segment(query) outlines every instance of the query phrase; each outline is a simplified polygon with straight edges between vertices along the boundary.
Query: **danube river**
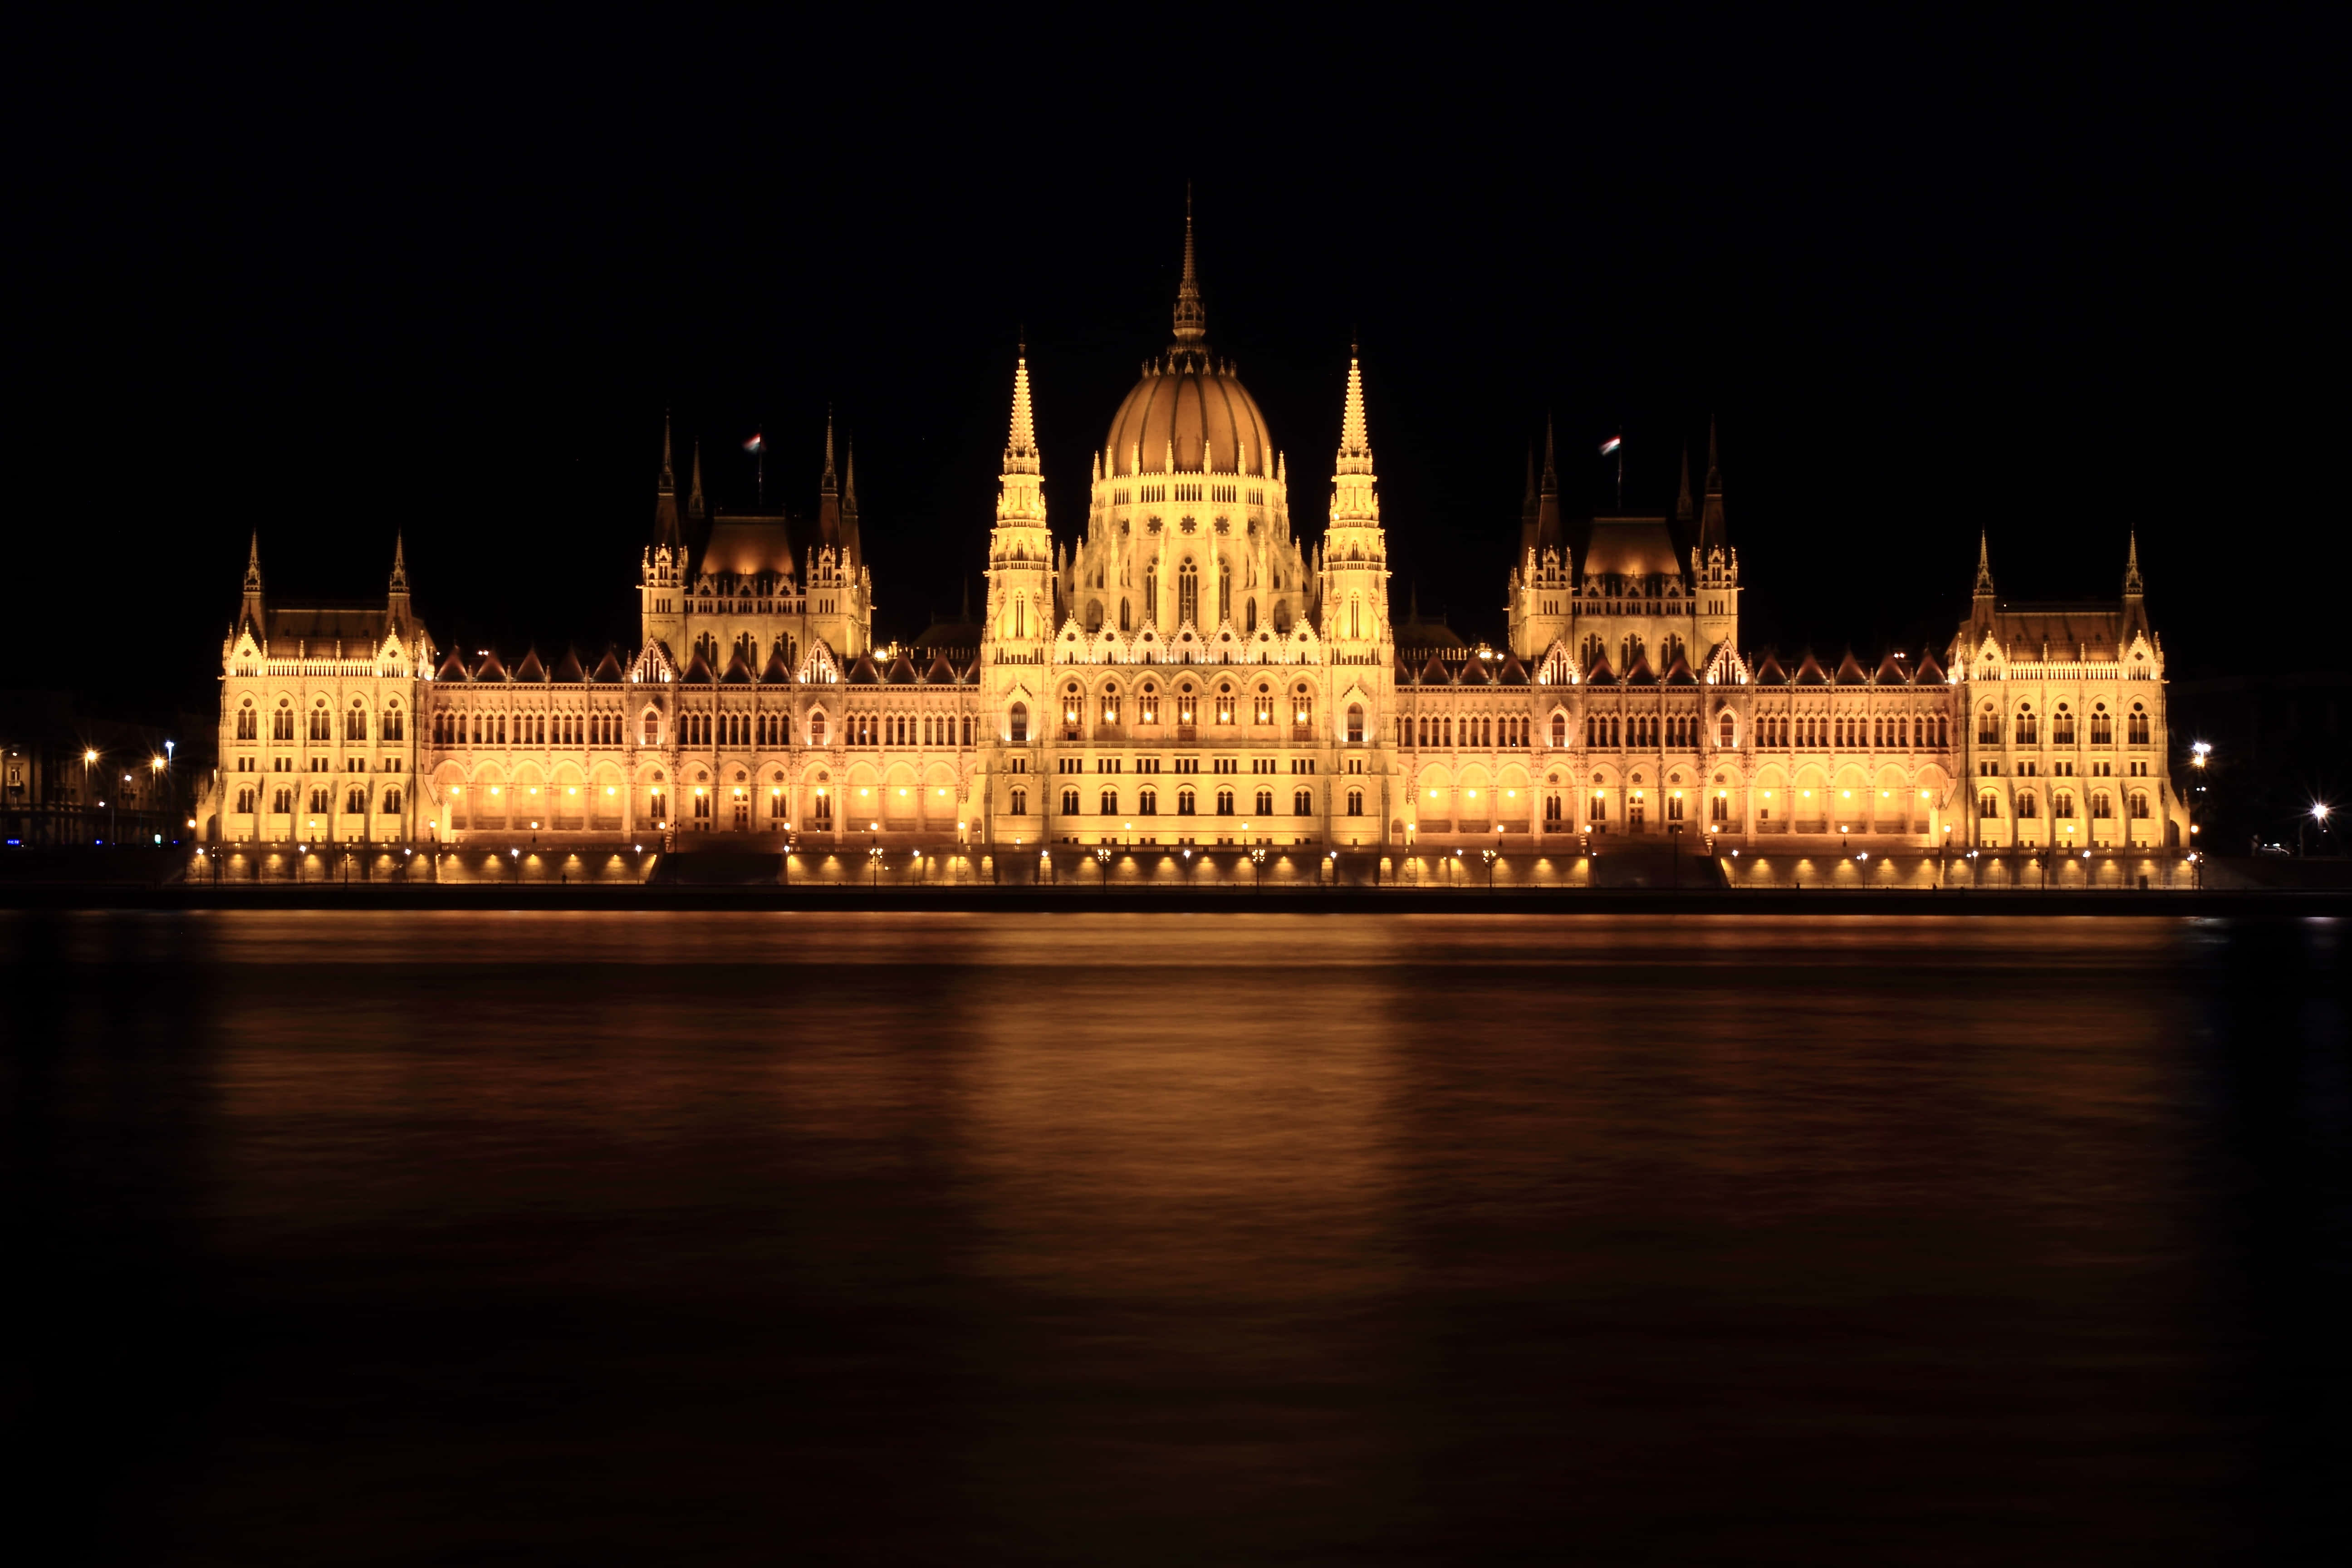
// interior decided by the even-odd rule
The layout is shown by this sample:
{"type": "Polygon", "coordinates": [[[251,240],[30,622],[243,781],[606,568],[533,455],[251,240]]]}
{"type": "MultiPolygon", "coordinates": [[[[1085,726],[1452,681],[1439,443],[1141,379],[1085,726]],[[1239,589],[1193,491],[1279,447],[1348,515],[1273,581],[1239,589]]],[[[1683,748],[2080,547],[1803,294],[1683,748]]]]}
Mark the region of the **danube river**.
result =
{"type": "Polygon", "coordinates": [[[1331,915],[235,913],[0,918],[10,1244],[9,1403],[20,1483],[59,1560],[252,1563],[870,1561],[1079,1563],[2288,1561],[2341,1542],[2352,1265],[2352,1098],[2344,931],[2330,921],[1331,915]]]}

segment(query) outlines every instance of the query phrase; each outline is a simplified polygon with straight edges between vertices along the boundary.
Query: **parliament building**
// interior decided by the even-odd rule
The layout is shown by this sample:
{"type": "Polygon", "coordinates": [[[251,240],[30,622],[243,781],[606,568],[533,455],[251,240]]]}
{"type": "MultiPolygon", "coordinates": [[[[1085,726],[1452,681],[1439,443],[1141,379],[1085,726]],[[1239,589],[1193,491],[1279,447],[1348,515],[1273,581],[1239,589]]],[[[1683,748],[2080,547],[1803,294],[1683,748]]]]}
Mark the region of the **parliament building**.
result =
{"type": "Polygon", "coordinates": [[[1739,574],[1713,439],[1697,488],[1686,462],[1673,514],[1594,516],[1570,538],[1550,452],[1529,479],[1507,582],[1506,644],[1479,647],[1396,608],[1360,367],[1352,356],[1320,536],[1294,526],[1286,461],[1253,396],[1208,343],[1189,223],[1171,340],[1112,413],[1078,526],[1057,539],[1049,523],[1024,354],[1017,361],[981,615],[892,646],[874,642],[876,582],[861,542],[853,462],[837,476],[830,428],[814,529],[708,505],[697,455],[681,500],[667,435],[637,587],[642,630],[635,648],[507,660],[440,648],[416,613],[399,546],[383,602],[362,609],[281,605],[266,594],[257,538],[221,655],[220,769],[198,812],[212,844],[673,845],[706,834],[760,847],[1309,846],[1318,850],[1572,849],[1648,837],[1719,854],[1833,842],[1893,850],[2178,848],[2189,818],[2168,774],[2162,647],[2147,621],[2135,545],[2116,600],[2017,605],[2000,598],[1982,542],[1967,617],[1946,650],[1790,663],[1741,647],[1739,574]]]}

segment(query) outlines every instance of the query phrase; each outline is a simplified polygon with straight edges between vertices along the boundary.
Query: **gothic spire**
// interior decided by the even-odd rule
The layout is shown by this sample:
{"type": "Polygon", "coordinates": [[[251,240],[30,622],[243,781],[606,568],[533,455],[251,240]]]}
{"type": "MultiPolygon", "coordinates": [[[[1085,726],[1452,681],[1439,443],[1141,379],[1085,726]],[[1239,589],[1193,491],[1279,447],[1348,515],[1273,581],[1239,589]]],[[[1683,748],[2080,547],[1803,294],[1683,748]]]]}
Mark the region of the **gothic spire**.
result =
{"type": "Polygon", "coordinates": [[[660,492],[674,493],[676,488],[673,468],[673,449],[670,410],[665,409],[663,454],[657,489],[660,492]]]}
{"type": "Polygon", "coordinates": [[[1556,447],[1552,416],[1547,412],[1545,451],[1538,490],[1532,548],[1538,552],[1549,550],[1564,552],[1565,542],[1561,521],[1556,459],[1556,447]]]}
{"type": "Polygon", "coordinates": [[[1979,555],[1973,588],[1974,596],[1983,598],[1992,597],[1996,591],[1989,560],[1989,542],[1986,531],[1980,529],[1979,542],[1979,555]]]}
{"type": "Polygon", "coordinates": [[[1174,339],[1172,353],[1201,349],[1205,341],[1205,317],[1197,278],[1191,189],[1188,182],[1186,203],[1185,231],[1182,267],[1178,296],[1173,313],[1174,339]]]}
{"type": "Polygon", "coordinates": [[[391,592],[396,595],[405,594],[409,586],[404,563],[404,543],[402,534],[396,531],[395,539],[395,552],[389,584],[391,592]]]}
{"type": "Polygon", "coordinates": [[[249,594],[259,594],[263,584],[262,573],[258,559],[257,532],[257,529],[252,534],[249,545],[248,562],[244,579],[245,589],[249,594]]]}
{"type": "MultiPolygon", "coordinates": [[[[1714,552],[1727,550],[1727,537],[1724,509],[1723,483],[1718,458],[1715,421],[1711,416],[1707,463],[1698,545],[1699,555],[1703,561],[1711,558],[1714,552]]],[[[1687,496],[1687,471],[1685,468],[1685,483],[1687,496]]]]}
{"type": "Polygon", "coordinates": [[[1694,521],[1696,515],[1693,501],[1692,479],[1687,439],[1682,449],[1679,490],[1675,513],[1675,521],[1686,524],[1694,521]]]}
{"type": "Polygon", "coordinates": [[[855,517],[857,511],[857,505],[855,480],[855,453],[853,437],[847,444],[844,479],[844,497],[843,503],[845,515],[855,517]]]}
{"type": "Polygon", "coordinates": [[[1351,342],[1349,368],[1345,396],[1338,472],[1371,474],[1373,459],[1370,449],[1360,369],[1360,345],[1351,342]]]}
{"type": "Polygon", "coordinates": [[[676,552],[683,550],[675,481],[670,411],[665,409],[663,451],[656,489],[656,510],[652,543],[657,548],[666,547],[676,552]]]}
{"type": "Polygon", "coordinates": [[[2137,559],[2136,530],[2130,533],[2126,569],[2124,581],[2124,593],[2126,598],[2143,596],[2144,584],[2137,559]]]}
{"type": "Polygon", "coordinates": [[[1024,341],[1018,344],[1008,444],[1004,458],[1005,472],[1039,473],[1039,455],[1035,438],[1031,387],[1026,367],[1024,341]]]}
{"type": "Polygon", "coordinates": [[[838,485],[836,477],[834,416],[832,407],[828,404],[824,468],[821,482],[821,493],[829,496],[837,494],[838,485]]]}
{"type": "Polygon", "coordinates": [[[707,510],[699,458],[698,439],[692,447],[690,487],[688,515],[698,521],[705,519],[707,510]]]}

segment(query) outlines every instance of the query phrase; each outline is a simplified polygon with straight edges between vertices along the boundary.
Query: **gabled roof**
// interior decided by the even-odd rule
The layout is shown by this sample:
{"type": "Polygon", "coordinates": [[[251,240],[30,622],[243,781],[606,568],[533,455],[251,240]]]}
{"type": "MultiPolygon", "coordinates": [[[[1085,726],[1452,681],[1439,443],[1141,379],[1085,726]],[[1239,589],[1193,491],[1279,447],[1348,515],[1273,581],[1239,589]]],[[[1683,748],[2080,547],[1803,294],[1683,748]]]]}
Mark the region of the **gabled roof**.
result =
{"type": "Polygon", "coordinates": [[[850,666],[845,674],[846,683],[854,685],[875,685],[880,683],[880,677],[870,655],[860,655],[850,666]]]}
{"type": "Polygon", "coordinates": [[[1618,678],[1605,654],[1598,655],[1594,661],[1584,672],[1585,683],[1589,685],[1618,685],[1618,678]]]}
{"type": "Polygon", "coordinates": [[[547,671],[534,647],[527,648],[525,656],[514,673],[513,679],[518,681],[541,683],[548,679],[547,671]]]}
{"type": "Polygon", "coordinates": [[[739,644],[733,648],[726,668],[721,678],[721,683],[729,685],[749,685],[753,683],[754,672],[742,647],[739,644]]]}
{"type": "Polygon", "coordinates": [[[1429,685],[1450,685],[1454,683],[1454,674],[1438,654],[1432,653],[1424,663],[1418,678],[1419,684],[1429,685]]]}
{"type": "Polygon", "coordinates": [[[1773,652],[1768,650],[1756,664],[1752,671],[1756,684],[1784,685],[1790,684],[1790,677],[1773,652]]]}
{"type": "Polygon", "coordinates": [[[1658,684],[1658,678],[1648,658],[1646,652],[1638,654],[1623,678],[1623,684],[1631,686],[1651,686],[1658,684]]]}
{"type": "Polygon", "coordinates": [[[783,657],[782,646],[780,642],[772,647],[768,660],[761,672],[760,679],[762,684],[789,684],[793,679],[793,674],[783,657]]]}
{"type": "Polygon", "coordinates": [[[883,674],[884,682],[892,685],[915,685],[919,679],[918,672],[906,653],[902,650],[896,655],[883,674]]]}
{"type": "Polygon", "coordinates": [[[1801,686],[1818,686],[1830,684],[1830,677],[1811,653],[1807,652],[1792,678],[1792,683],[1801,686]]]}
{"type": "Polygon", "coordinates": [[[1872,678],[1877,684],[1908,684],[1911,678],[1905,660],[1891,649],[1882,659],[1872,678]]]}
{"type": "Polygon", "coordinates": [[[1493,673],[1486,660],[1474,657],[1465,661],[1462,668],[1460,679],[1461,684],[1467,686],[1486,686],[1494,683],[1493,673]]]}
{"type": "Polygon", "coordinates": [[[1508,687],[1525,687],[1531,683],[1527,670],[1516,655],[1508,655],[1496,673],[1497,684],[1508,687]]]}
{"type": "Polygon", "coordinates": [[[510,679],[508,673],[493,649],[486,651],[480,663],[475,667],[471,678],[477,681],[506,681],[510,679]]]}
{"type": "Polygon", "coordinates": [[[1850,648],[1844,654],[1836,668],[1832,679],[1837,685],[1866,685],[1870,683],[1870,676],[1861,666],[1850,648]]]}
{"type": "Polygon", "coordinates": [[[594,683],[618,683],[625,680],[625,670],[614,647],[609,645],[590,677],[594,683]]]}
{"type": "Polygon", "coordinates": [[[1664,683],[1670,686],[1695,686],[1700,683],[1685,658],[1678,651],[1664,676],[1664,683]]]}
{"type": "Polygon", "coordinates": [[[550,679],[557,683],[580,684],[585,681],[585,673],[575,650],[567,645],[564,654],[551,673],[550,679]]]}
{"type": "Polygon", "coordinates": [[[1948,682],[1948,675],[1930,649],[1922,653],[1914,675],[1915,681],[1923,685],[1931,682],[1940,684],[1948,682]]]}
{"type": "Polygon", "coordinates": [[[682,676],[682,683],[707,685],[715,684],[715,674],[702,650],[698,647],[688,666],[682,676]]]}
{"type": "Polygon", "coordinates": [[[470,679],[470,675],[456,649],[452,648],[447,654],[436,675],[436,679],[462,681],[470,679]]]}
{"type": "Polygon", "coordinates": [[[929,684],[960,684],[961,676],[943,650],[935,648],[930,661],[921,677],[929,684]]]}

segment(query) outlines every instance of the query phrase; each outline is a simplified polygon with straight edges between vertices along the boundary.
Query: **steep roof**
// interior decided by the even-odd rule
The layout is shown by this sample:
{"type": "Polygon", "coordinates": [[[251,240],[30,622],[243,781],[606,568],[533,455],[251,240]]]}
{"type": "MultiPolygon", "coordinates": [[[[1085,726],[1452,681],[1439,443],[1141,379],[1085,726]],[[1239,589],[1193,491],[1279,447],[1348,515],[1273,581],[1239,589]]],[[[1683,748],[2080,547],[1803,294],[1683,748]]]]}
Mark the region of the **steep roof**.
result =
{"type": "Polygon", "coordinates": [[[512,677],[516,681],[541,683],[547,680],[547,671],[534,647],[530,647],[512,677]]]}
{"type": "Polygon", "coordinates": [[[565,684],[581,684],[585,682],[586,675],[576,651],[567,644],[564,653],[549,677],[554,682],[565,684]]]}
{"type": "Polygon", "coordinates": [[[744,578],[765,574],[790,579],[797,575],[787,517],[781,514],[719,515],[699,556],[698,570],[705,574],[730,574],[744,578]]]}
{"type": "Polygon", "coordinates": [[[1599,575],[1648,576],[1653,575],[1680,576],[1681,567],[1666,520],[1662,517],[1598,517],[1593,520],[1590,539],[1580,568],[1584,578],[1599,575]]]}
{"type": "Polygon", "coordinates": [[[595,683],[618,683],[626,679],[625,668],[614,648],[609,643],[590,678],[595,683]]]}
{"type": "Polygon", "coordinates": [[[1831,684],[1830,677],[1811,653],[1808,652],[1803,658],[1792,679],[1792,683],[1801,686],[1819,686],[1831,684]]]}
{"type": "Polygon", "coordinates": [[[1870,676],[1861,666],[1850,648],[1844,654],[1835,670],[1832,679],[1837,685],[1866,685],[1870,683],[1870,676]]]}

